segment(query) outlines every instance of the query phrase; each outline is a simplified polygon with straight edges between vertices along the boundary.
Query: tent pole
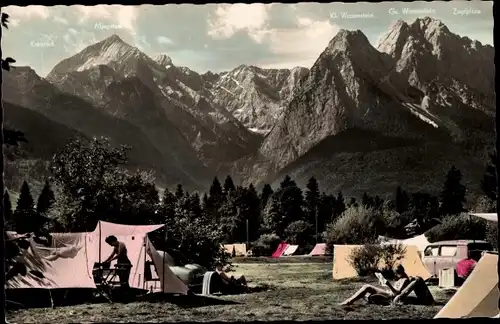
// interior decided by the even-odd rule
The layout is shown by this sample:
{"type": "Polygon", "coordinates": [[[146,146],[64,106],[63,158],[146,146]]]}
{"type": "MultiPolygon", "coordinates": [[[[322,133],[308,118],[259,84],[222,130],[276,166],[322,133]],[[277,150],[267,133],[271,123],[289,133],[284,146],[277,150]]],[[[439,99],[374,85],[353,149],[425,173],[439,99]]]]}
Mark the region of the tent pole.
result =
{"type": "MultiPolygon", "coordinates": [[[[164,293],[165,285],[165,265],[166,251],[166,247],[163,252],[162,261],[162,282],[161,280],[162,293],[164,293]]],[[[167,239],[167,234],[166,225],[165,223],[165,243],[167,239]]]]}
{"type": "Polygon", "coordinates": [[[101,262],[101,223],[102,222],[98,221],[99,238],[99,243],[98,241],[99,247],[99,265],[101,262]]]}
{"type": "MultiPolygon", "coordinates": [[[[146,265],[147,249],[147,234],[144,238],[144,265],[146,265]]],[[[146,279],[144,275],[143,277],[143,289],[147,288],[146,283],[146,279]]],[[[144,269],[145,271],[147,270],[145,269],[144,269]]],[[[149,271],[151,270],[150,268],[149,271]]]]}

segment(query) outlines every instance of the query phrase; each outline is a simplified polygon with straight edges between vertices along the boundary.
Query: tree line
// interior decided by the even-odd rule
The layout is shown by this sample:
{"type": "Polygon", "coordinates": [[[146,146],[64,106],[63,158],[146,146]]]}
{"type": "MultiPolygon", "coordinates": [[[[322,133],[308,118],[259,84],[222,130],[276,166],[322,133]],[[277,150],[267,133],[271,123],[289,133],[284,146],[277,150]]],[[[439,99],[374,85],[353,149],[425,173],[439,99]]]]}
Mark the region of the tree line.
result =
{"type": "MultiPolygon", "coordinates": [[[[7,228],[22,233],[42,230],[55,232],[64,231],[92,231],[99,220],[135,225],[148,224],[166,224],[168,244],[181,249],[191,249],[202,234],[219,243],[255,242],[264,234],[273,234],[294,244],[311,245],[324,240],[324,234],[329,224],[333,223],[349,208],[361,206],[377,211],[391,211],[414,223],[417,232],[423,232],[444,216],[460,214],[465,211],[466,188],[461,182],[461,171],[452,166],[445,178],[442,193],[438,197],[422,191],[409,193],[401,187],[396,187],[394,199],[388,201],[365,193],[358,199],[354,197],[346,199],[341,191],[336,194],[321,192],[319,182],[311,177],[303,191],[288,174],[274,190],[268,183],[258,192],[252,184],[246,186],[236,185],[229,175],[221,183],[216,176],[207,193],[189,192],[180,185],[174,190],[165,189],[161,196],[150,174],[142,172],[131,173],[122,167],[127,164],[127,147],[112,148],[107,138],[98,138],[88,143],[78,140],[73,140],[54,156],[50,166],[51,177],[46,182],[36,204],[27,182],[23,182],[15,209],[11,209],[9,193],[5,191],[4,202],[7,228]]],[[[492,198],[491,190],[496,190],[491,165],[488,165],[482,184],[486,196],[492,198]]],[[[209,252],[197,247],[199,255],[209,252]]],[[[215,244],[211,248],[216,250],[215,244]]]]}

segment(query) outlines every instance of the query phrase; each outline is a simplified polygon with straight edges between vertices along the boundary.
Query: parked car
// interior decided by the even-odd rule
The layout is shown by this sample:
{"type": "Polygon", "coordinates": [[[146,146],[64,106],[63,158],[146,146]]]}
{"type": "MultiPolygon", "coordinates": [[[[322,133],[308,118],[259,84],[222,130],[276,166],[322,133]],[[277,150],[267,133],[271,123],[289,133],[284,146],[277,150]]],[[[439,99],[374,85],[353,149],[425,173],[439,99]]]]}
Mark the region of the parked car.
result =
{"type": "MultiPolygon", "coordinates": [[[[169,267],[174,274],[183,282],[187,285],[191,292],[196,293],[201,292],[203,283],[203,279],[204,275],[207,271],[207,269],[197,264],[193,264],[188,262],[187,258],[179,251],[174,249],[167,249],[167,251],[157,251],[164,257],[164,261],[169,267]]],[[[156,275],[161,276],[161,273],[156,275]]]]}
{"type": "Polygon", "coordinates": [[[422,258],[423,263],[433,277],[438,277],[441,270],[455,267],[458,262],[468,257],[468,251],[492,251],[493,247],[491,244],[485,241],[475,240],[455,240],[451,241],[442,241],[429,244],[425,249],[422,258]]]}

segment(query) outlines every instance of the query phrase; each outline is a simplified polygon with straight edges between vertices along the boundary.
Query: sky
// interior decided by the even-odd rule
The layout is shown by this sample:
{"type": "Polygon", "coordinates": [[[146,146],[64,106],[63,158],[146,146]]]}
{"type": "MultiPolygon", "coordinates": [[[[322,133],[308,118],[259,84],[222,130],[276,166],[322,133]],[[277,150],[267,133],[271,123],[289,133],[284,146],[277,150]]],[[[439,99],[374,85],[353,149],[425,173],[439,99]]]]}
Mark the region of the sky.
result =
{"type": "Polygon", "coordinates": [[[493,26],[492,1],[453,1],[448,2],[420,2],[344,3],[250,4],[214,4],[204,5],[182,4],[128,6],[112,5],[84,6],[54,6],[4,7],[1,11],[9,14],[9,29],[3,32],[2,43],[3,55],[15,58],[17,66],[30,65],[40,76],[45,76],[60,61],[77,53],[86,47],[115,34],[119,35],[124,41],[150,55],[166,54],[172,58],[174,65],[185,66],[200,73],[208,71],[217,72],[230,70],[242,64],[258,66],[264,68],[291,68],[295,66],[311,67],[320,54],[340,29],[361,30],[373,45],[399,18],[412,23],[416,18],[428,16],[440,19],[452,32],[493,46],[493,26]]]}

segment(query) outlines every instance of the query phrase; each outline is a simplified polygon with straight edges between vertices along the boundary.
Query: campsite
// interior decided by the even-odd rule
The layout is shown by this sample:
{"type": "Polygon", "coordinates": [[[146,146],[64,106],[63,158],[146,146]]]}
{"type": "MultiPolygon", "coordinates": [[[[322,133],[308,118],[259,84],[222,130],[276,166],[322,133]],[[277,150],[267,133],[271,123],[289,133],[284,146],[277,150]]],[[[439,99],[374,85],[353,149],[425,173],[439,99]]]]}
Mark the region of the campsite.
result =
{"type": "MultiPolygon", "coordinates": [[[[338,305],[341,301],[366,284],[377,284],[373,276],[359,276],[348,260],[351,252],[361,247],[345,245],[334,245],[333,256],[329,256],[324,244],[317,244],[308,255],[284,255],[291,245],[281,242],[271,257],[231,264],[228,272],[235,276],[243,274],[248,278],[249,290],[244,293],[233,295],[220,295],[204,290],[202,294],[189,294],[187,286],[171,270],[162,255],[149,240],[148,233],[159,230],[163,225],[130,226],[100,221],[92,233],[53,234],[52,245],[60,248],[45,248],[33,241],[21,258],[29,269],[38,269],[43,275],[42,279],[31,271],[26,276],[15,276],[6,288],[15,291],[47,291],[51,300],[53,291],[65,289],[95,288],[98,292],[102,287],[96,279],[95,270],[96,261],[110,252],[102,247],[102,237],[112,233],[128,244],[130,258],[136,266],[129,279],[130,289],[151,290],[140,298],[123,303],[103,300],[99,303],[88,301],[73,305],[56,305],[23,309],[8,309],[7,320],[14,322],[74,322],[76,317],[81,322],[123,321],[152,322],[193,320],[198,321],[217,320],[240,321],[265,320],[387,319],[406,318],[410,319],[476,317],[494,317],[498,311],[497,305],[499,297],[496,272],[498,255],[494,253],[484,253],[471,275],[460,289],[430,285],[429,289],[434,299],[433,305],[415,305],[411,304],[386,306],[363,303],[346,307],[338,305]],[[154,267],[160,286],[148,286],[154,278],[146,274],[145,266],[149,261],[154,267]],[[471,302],[470,295],[477,299],[471,302]]],[[[423,264],[416,245],[407,245],[399,262],[404,266],[408,275],[428,280],[431,275],[423,264]]],[[[244,244],[223,247],[236,255],[235,246],[240,248],[239,255],[248,254],[244,244]]],[[[483,218],[492,217],[491,214],[478,214],[483,218]]],[[[11,240],[17,234],[9,232],[11,240]]],[[[386,241],[380,245],[394,245],[386,241]]]]}
{"type": "Polygon", "coordinates": [[[438,300],[441,304],[434,306],[384,307],[369,305],[359,305],[346,309],[336,305],[343,299],[365,283],[358,279],[349,279],[333,283],[331,277],[331,262],[325,263],[255,263],[235,264],[235,273],[245,273],[251,284],[269,285],[269,290],[245,295],[217,297],[223,301],[232,301],[238,304],[203,305],[203,304],[185,307],[171,303],[155,302],[138,302],[126,304],[90,304],[68,307],[21,310],[8,313],[8,320],[15,323],[52,322],[64,323],[73,322],[152,322],[175,321],[219,321],[296,320],[357,319],[385,319],[408,318],[419,319],[432,318],[439,310],[449,297],[446,292],[440,292],[438,300]]]}

